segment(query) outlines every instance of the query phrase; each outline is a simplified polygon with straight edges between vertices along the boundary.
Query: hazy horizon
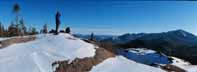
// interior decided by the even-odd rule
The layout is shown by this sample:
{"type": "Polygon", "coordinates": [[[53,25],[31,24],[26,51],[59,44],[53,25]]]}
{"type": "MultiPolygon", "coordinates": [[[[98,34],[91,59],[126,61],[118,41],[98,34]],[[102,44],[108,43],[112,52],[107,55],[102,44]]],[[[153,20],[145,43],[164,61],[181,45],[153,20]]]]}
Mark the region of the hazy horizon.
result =
{"type": "Polygon", "coordinates": [[[12,9],[14,4],[17,3],[19,4],[21,8],[20,15],[24,19],[25,23],[28,27],[33,26],[39,29],[41,29],[44,24],[47,23],[50,29],[55,27],[55,18],[54,16],[57,10],[60,11],[61,15],[61,28],[64,28],[70,25],[72,32],[76,33],[85,34],[89,34],[92,32],[99,35],[108,34],[118,35],[126,33],[139,33],[143,32],[148,33],[154,33],[170,31],[171,30],[182,29],[194,34],[197,35],[197,2],[191,1],[192,2],[184,1],[171,2],[165,1],[70,1],[56,0],[58,1],[53,0],[45,1],[47,0],[38,1],[28,0],[30,1],[19,0],[17,0],[12,1],[0,1],[0,21],[3,25],[7,27],[14,19],[14,14],[12,13],[12,9]]]}

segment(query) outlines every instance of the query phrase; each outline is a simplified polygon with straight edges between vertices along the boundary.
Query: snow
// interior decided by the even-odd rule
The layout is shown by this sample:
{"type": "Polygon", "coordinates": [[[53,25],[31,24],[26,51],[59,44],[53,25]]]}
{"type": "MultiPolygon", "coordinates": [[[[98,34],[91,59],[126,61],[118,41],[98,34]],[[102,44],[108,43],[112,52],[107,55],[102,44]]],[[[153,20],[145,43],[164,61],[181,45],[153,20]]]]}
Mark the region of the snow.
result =
{"type": "Polygon", "coordinates": [[[174,60],[173,61],[172,65],[174,65],[183,69],[187,71],[188,72],[197,72],[197,65],[191,65],[190,63],[175,57],[170,57],[174,60]]]}
{"type": "Polygon", "coordinates": [[[164,72],[164,71],[158,68],[153,67],[149,66],[134,62],[135,61],[129,60],[127,59],[122,56],[117,56],[113,58],[109,58],[105,60],[101,63],[93,67],[90,72],[164,72]]]}
{"type": "Polygon", "coordinates": [[[137,62],[149,65],[164,64],[170,64],[171,62],[166,55],[165,55],[161,53],[159,53],[153,50],[142,48],[131,48],[127,49],[126,50],[124,49],[120,49],[118,50],[118,54],[122,55],[131,60],[133,60],[137,62]]]}
{"type": "Polygon", "coordinates": [[[19,38],[24,37],[22,38],[33,36],[35,35],[30,35],[28,36],[19,36],[7,37],[0,37],[0,41],[2,41],[14,38],[19,38]]]}
{"type": "Polygon", "coordinates": [[[155,53],[156,51],[144,48],[129,48],[128,51],[134,53],[144,54],[155,53]]]}
{"type": "Polygon", "coordinates": [[[95,55],[95,50],[96,52],[94,45],[87,43],[83,41],[68,34],[62,34],[56,35],[48,34],[44,35],[44,34],[42,35],[37,35],[37,39],[36,40],[25,43],[20,43],[14,44],[5,48],[1,49],[0,50],[0,72],[53,72],[55,68],[52,67],[52,63],[56,61],[69,60],[69,62],[72,62],[75,58],[79,58],[92,57],[95,55]]]}
{"type": "Polygon", "coordinates": [[[182,30],[179,30],[179,31],[185,38],[187,36],[186,32],[182,30]]]}
{"type": "Polygon", "coordinates": [[[187,35],[188,34],[182,33],[182,34],[185,38],[187,35]]]}
{"type": "Polygon", "coordinates": [[[1,37],[0,40],[1,41],[6,40],[11,38],[1,37]]]}

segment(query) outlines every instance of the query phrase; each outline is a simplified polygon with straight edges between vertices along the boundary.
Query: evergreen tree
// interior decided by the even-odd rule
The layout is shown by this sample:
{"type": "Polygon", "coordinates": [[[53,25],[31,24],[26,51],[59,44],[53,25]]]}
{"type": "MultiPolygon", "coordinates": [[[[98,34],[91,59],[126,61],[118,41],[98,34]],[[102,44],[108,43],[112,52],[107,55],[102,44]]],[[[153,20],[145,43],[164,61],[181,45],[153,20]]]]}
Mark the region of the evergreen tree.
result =
{"type": "Polygon", "coordinates": [[[19,4],[16,3],[13,8],[13,11],[16,15],[16,24],[18,24],[18,20],[20,8],[19,4]]]}
{"type": "Polygon", "coordinates": [[[3,36],[5,37],[8,37],[8,31],[5,27],[4,30],[3,36]]]}
{"type": "Polygon", "coordinates": [[[37,33],[36,28],[32,27],[30,27],[29,30],[29,35],[33,35],[38,34],[38,31],[37,33]]]}
{"type": "Polygon", "coordinates": [[[22,36],[26,34],[27,32],[27,28],[26,27],[23,19],[21,19],[20,22],[20,26],[19,31],[20,29],[20,35],[22,35],[22,36]]]}
{"type": "Polygon", "coordinates": [[[19,14],[20,8],[19,4],[16,3],[13,8],[13,13],[17,14],[16,15],[16,34],[19,35],[19,26],[18,28],[19,21],[19,14]]]}
{"type": "Polygon", "coordinates": [[[32,31],[32,27],[29,27],[28,30],[28,35],[31,35],[32,31]]]}
{"type": "Polygon", "coordinates": [[[43,33],[46,33],[44,34],[48,33],[47,25],[46,23],[43,27],[43,33]]]}
{"type": "Polygon", "coordinates": [[[51,33],[55,33],[55,31],[56,30],[52,29],[48,32],[51,33]]]}
{"type": "Polygon", "coordinates": [[[70,27],[67,27],[65,31],[65,32],[70,34],[71,30],[70,32],[70,27]]]}
{"type": "Polygon", "coordinates": [[[42,34],[43,33],[43,29],[40,29],[40,32],[38,33],[42,34]]]}
{"type": "Polygon", "coordinates": [[[13,22],[11,22],[11,24],[8,28],[8,35],[9,37],[14,36],[16,36],[17,35],[16,30],[16,28],[13,22]]]}
{"type": "Polygon", "coordinates": [[[4,27],[0,21],[0,37],[6,36],[4,34],[5,29],[4,31],[4,27]]]}
{"type": "Polygon", "coordinates": [[[38,34],[39,33],[35,30],[37,29],[33,27],[32,30],[32,35],[38,34]]]}
{"type": "Polygon", "coordinates": [[[93,41],[95,40],[94,35],[94,33],[91,33],[90,40],[93,41]]]}

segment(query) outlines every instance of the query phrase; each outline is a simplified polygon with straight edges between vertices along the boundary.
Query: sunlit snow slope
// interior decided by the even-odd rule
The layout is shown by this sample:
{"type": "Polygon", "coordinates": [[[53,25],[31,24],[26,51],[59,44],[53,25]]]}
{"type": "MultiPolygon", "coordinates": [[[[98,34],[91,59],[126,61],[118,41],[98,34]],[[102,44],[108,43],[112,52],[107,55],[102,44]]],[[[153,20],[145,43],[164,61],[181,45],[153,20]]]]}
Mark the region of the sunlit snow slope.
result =
{"type": "Polygon", "coordinates": [[[53,70],[52,63],[56,61],[63,60],[69,60],[70,62],[76,58],[78,58],[93,57],[95,54],[95,49],[94,45],[87,43],[83,41],[68,34],[62,34],[56,35],[48,34],[46,35],[37,35],[37,39],[35,41],[31,41],[26,43],[20,43],[12,45],[2,49],[0,49],[0,72],[53,72],[53,70]]]}
{"type": "Polygon", "coordinates": [[[187,71],[188,72],[197,72],[197,65],[192,65],[188,62],[175,57],[171,57],[173,58],[173,62],[172,65],[174,65],[183,69],[187,71]]]}
{"type": "Polygon", "coordinates": [[[91,71],[89,72],[165,72],[159,68],[156,68],[149,66],[134,62],[134,61],[124,58],[126,57],[121,56],[117,56],[114,58],[109,58],[101,63],[93,67],[91,71]]]}

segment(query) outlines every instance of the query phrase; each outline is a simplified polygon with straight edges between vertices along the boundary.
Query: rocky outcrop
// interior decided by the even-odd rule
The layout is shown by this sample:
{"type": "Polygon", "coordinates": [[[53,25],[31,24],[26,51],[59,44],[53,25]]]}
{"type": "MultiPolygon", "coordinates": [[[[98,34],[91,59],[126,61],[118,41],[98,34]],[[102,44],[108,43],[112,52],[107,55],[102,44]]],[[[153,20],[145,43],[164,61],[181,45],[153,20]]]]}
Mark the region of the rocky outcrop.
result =
{"type": "Polygon", "coordinates": [[[185,70],[173,65],[166,65],[161,68],[169,72],[187,72],[185,70]]]}
{"type": "Polygon", "coordinates": [[[58,67],[57,67],[55,72],[86,72],[90,71],[92,67],[100,63],[106,59],[110,57],[114,57],[115,56],[114,53],[111,52],[103,48],[96,48],[96,54],[95,56],[91,58],[77,59],[76,59],[69,64],[68,61],[58,61],[53,63],[52,65],[54,66],[58,64],[60,66],[58,67]]]}
{"type": "Polygon", "coordinates": [[[16,37],[8,39],[1,41],[0,42],[0,48],[3,48],[16,43],[22,43],[34,40],[37,38],[34,36],[27,36],[25,37],[16,37]]]}

